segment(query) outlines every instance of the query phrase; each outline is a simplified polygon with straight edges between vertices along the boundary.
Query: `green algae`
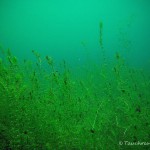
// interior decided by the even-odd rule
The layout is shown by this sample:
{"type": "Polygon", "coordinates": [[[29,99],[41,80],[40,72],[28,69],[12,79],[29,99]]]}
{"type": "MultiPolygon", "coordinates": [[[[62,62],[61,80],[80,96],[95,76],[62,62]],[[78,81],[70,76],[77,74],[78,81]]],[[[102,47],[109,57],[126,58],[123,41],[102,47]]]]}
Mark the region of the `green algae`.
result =
{"type": "MultiPolygon", "coordinates": [[[[1,145],[0,149],[24,150],[31,149],[45,150],[54,149],[106,149],[120,149],[125,147],[119,144],[120,141],[141,142],[148,142],[150,135],[149,131],[150,123],[150,105],[149,101],[150,97],[150,81],[149,83],[150,75],[146,72],[127,65],[126,60],[119,52],[116,52],[112,64],[108,61],[106,56],[103,54],[104,62],[100,65],[90,65],[94,63],[88,61],[90,69],[88,67],[84,70],[78,70],[78,77],[74,77],[73,74],[65,61],[62,61],[61,70],[54,65],[54,60],[49,56],[42,58],[38,52],[32,51],[37,60],[36,62],[28,61],[24,61],[22,65],[12,53],[10,50],[6,51],[3,50],[3,55],[0,60],[0,133],[1,145]],[[44,63],[47,63],[50,69],[45,69],[44,63]]],[[[101,21],[100,26],[100,46],[103,52],[105,53],[102,40],[102,32],[103,24],[101,21]]],[[[133,148],[138,149],[138,148],[133,146],[133,148]]]]}

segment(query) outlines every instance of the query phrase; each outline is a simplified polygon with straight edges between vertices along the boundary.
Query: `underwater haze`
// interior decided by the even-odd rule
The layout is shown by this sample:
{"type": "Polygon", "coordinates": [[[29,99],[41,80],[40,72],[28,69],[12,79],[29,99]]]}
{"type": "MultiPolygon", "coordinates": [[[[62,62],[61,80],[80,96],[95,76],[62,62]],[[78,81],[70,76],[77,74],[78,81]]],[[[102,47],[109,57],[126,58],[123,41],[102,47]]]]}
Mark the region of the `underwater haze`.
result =
{"type": "Polygon", "coordinates": [[[99,22],[102,21],[104,25],[103,41],[109,55],[111,56],[116,50],[126,54],[131,61],[138,61],[141,65],[142,61],[145,65],[145,58],[148,60],[150,44],[149,39],[150,33],[149,29],[150,23],[150,15],[149,17],[150,4],[148,0],[140,1],[142,0],[132,1],[128,0],[124,1],[114,0],[111,1],[107,0],[88,0],[84,1],[74,0],[71,1],[67,0],[64,1],[60,0],[52,1],[54,0],[28,0],[24,1],[14,0],[11,1],[7,0],[1,0],[0,3],[0,41],[3,46],[10,49],[21,58],[31,56],[30,52],[33,48],[43,55],[50,55],[54,57],[58,60],[67,59],[71,62],[81,63],[85,60],[86,51],[82,43],[84,43],[88,50],[89,55],[94,59],[97,59],[97,54],[99,51],[99,22]],[[131,48],[131,42],[132,44],[132,51],[128,53],[131,48]],[[126,43],[127,49],[123,47],[126,43]]]}
{"type": "Polygon", "coordinates": [[[150,28],[150,0],[0,0],[0,149],[3,150],[114,150],[125,149],[146,150],[150,149],[150,28]]]}

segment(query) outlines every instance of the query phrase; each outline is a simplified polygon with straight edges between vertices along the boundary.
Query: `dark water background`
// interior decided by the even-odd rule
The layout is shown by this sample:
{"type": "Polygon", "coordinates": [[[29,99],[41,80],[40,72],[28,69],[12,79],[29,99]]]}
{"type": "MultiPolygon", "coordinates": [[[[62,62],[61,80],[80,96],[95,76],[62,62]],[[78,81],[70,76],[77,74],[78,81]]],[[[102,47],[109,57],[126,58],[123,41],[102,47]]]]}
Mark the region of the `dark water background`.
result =
{"type": "Polygon", "coordinates": [[[62,61],[64,59],[74,66],[83,64],[88,57],[97,63],[101,54],[99,43],[99,24],[101,20],[103,23],[103,43],[107,54],[108,60],[111,60],[114,55],[117,51],[125,57],[129,64],[143,68],[148,69],[150,62],[150,29],[149,31],[150,23],[150,2],[146,0],[107,0],[45,0],[0,0],[0,42],[2,47],[11,49],[15,55],[16,55],[21,59],[28,58],[33,59],[33,56],[31,52],[33,49],[39,52],[42,56],[49,55],[53,57],[56,62],[62,61]]]}

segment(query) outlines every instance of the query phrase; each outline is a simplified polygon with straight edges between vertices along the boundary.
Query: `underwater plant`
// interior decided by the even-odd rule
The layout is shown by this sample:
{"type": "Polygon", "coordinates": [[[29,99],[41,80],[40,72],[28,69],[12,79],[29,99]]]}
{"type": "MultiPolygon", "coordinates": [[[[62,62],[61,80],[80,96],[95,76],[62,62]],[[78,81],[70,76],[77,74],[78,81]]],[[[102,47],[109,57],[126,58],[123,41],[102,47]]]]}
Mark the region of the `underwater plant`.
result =
{"type": "Polygon", "coordinates": [[[103,49],[103,24],[102,20],[99,24],[100,36],[100,37],[99,41],[101,49],[103,49]]]}
{"type": "MultiPolygon", "coordinates": [[[[51,56],[47,56],[44,58],[37,52],[33,49],[32,52],[36,58],[36,61],[30,60],[32,61],[25,60],[20,63],[19,59],[12,54],[10,50],[2,50],[0,57],[0,149],[5,150],[27,150],[29,149],[44,150],[59,149],[57,150],[86,149],[93,149],[97,150],[102,149],[112,149],[117,150],[125,148],[117,143],[120,141],[129,141],[133,142],[144,141],[148,141],[150,137],[149,129],[150,125],[150,91],[150,74],[146,71],[142,71],[137,68],[133,68],[126,63],[126,57],[119,51],[117,51],[111,63],[111,65],[106,56],[106,51],[103,44],[103,24],[101,21],[99,25],[100,34],[99,41],[102,57],[102,64],[94,64],[91,59],[87,60],[86,65],[74,71],[67,63],[65,59],[58,67],[51,56]],[[47,66],[45,67],[45,61],[47,66]]],[[[135,145],[132,148],[138,149],[135,145]]]]}

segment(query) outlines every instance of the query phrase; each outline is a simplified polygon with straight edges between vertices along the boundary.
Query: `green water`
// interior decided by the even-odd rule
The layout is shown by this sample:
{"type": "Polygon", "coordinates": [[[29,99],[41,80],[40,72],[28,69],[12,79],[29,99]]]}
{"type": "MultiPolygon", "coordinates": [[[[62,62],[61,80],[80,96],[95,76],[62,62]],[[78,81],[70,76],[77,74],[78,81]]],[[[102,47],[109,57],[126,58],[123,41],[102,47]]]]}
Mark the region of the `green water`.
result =
{"type": "Polygon", "coordinates": [[[106,0],[76,0],[69,1],[55,0],[21,0],[1,0],[0,3],[0,149],[5,150],[113,150],[126,149],[145,150],[150,148],[150,47],[150,30],[149,32],[150,20],[149,14],[150,6],[150,2],[147,0],[143,1],[139,0],[128,0],[124,1],[114,0],[110,1],[106,0]]]}

